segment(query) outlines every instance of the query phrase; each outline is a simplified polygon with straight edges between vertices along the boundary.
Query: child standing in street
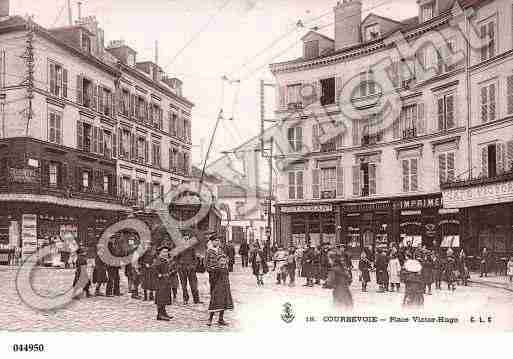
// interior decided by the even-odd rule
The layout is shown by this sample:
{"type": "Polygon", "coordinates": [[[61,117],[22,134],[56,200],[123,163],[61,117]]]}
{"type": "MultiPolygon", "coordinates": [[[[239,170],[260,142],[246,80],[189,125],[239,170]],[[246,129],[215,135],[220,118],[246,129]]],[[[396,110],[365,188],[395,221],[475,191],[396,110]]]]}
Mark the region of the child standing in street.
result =
{"type": "Polygon", "coordinates": [[[394,287],[397,288],[397,292],[399,292],[400,288],[400,277],[401,265],[396,253],[394,252],[391,259],[388,264],[388,270],[390,278],[391,288],[392,293],[394,291],[394,287]]]}
{"type": "Polygon", "coordinates": [[[362,292],[366,292],[367,290],[367,283],[370,282],[370,273],[371,263],[367,258],[366,253],[362,250],[361,256],[358,267],[360,271],[360,280],[362,284],[362,292]]]}
{"type": "Polygon", "coordinates": [[[435,283],[435,289],[440,290],[441,290],[442,269],[442,264],[439,257],[438,256],[435,252],[433,252],[431,258],[432,258],[433,268],[433,279],[435,283]]]}
{"type": "Polygon", "coordinates": [[[287,259],[287,268],[289,279],[289,286],[291,287],[295,286],[295,280],[296,264],[295,249],[296,248],[292,247],[289,249],[289,253],[287,259]]]}

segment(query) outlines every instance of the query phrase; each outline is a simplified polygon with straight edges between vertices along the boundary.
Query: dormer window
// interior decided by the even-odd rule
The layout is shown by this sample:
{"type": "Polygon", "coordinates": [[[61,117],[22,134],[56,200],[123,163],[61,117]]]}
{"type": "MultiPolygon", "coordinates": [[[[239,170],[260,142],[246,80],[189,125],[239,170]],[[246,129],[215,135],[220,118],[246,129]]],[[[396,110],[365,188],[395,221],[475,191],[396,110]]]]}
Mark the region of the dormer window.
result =
{"type": "Polygon", "coordinates": [[[365,40],[367,41],[371,41],[376,39],[380,37],[380,33],[379,24],[371,24],[373,25],[366,26],[365,29],[365,40]]]}
{"type": "Polygon", "coordinates": [[[310,59],[315,58],[319,56],[319,42],[318,40],[315,40],[311,41],[306,41],[304,44],[304,54],[306,59],[310,59]]]}
{"type": "Polygon", "coordinates": [[[135,55],[133,54],[128,54],[127,59],[127,65],[131,67],[135,66],[135,55]]]}
{"type": "Polygon", "coordinates": [[[428,21],[434,17],[435,9],[435,3],[434,1],[425,4],[421,6],[421,18],[422,22],[424,22],[428,21]]]}
{"type": "Polygon", "coordinates": [[[85,52],[90,53],[91,53],[91,39],[84,31],[82,34],[82,48],[85,52]]]}

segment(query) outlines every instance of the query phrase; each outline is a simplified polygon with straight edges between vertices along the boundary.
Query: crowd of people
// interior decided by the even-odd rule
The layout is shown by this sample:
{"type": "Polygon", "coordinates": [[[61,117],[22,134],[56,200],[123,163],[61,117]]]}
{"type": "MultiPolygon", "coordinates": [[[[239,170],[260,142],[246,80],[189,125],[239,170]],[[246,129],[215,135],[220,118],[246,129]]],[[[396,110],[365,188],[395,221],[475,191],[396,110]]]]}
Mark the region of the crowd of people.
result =
{"type": "MultiPolygon", "coordinates": [[[[178,290],[181,285],[183,305],[188,305],[191,295],[194,304],[202,304],[198,287],[198,273],[208,273],[210,289],[209,315],[207,325],[211,327],[214,314],[218,313],[217,325],[224,326],[229,325],[224,319],[224,312],[233,308],[229,277],[229,271],[233,270],[233,259],[235,255],[233,246],[227,245],[221,246],[219,240],[213,236],[208,242],[208,248],[204,256],[197,253],[194,247],[187,249],[175,257],[171,257],[171,250],[170,246],[150,247],[138,260],[124,266],[124,273],[128,283],[129,294],[133,300],[151,301],[155,302],[157,314],[156,319],[162,321],[170,321],[174,317],[168,313],[167,307],[177,302],[178,290]]],[[[93,296],[90,290],[91,286],[95,285],[94,296],[100,296],[113,297],[122,295],[120,288],[120,266],[106,264],[102,259],[100,248],[94,259],[93,275],[89,277],[87,255],[83,249],[77,250],[77,264],[73,284],[74,288],[83,273],[87,273],[86,282],[81,288],[77,288],[73,299],[80,299],[83,295],[88,298],[93,296]]]]}

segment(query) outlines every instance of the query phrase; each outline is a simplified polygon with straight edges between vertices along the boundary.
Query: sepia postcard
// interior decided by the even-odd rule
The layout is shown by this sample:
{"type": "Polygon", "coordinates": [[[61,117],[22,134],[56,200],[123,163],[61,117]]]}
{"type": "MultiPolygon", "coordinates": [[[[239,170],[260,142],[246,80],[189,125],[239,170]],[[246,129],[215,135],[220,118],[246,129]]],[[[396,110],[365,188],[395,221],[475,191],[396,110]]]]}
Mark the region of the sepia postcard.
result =
{"type": "MultiPolygon", "coordinates": [[[[64,333],[250,333],[285,333],[296,330],[387,332],[394,329],[456,333],[510,333],[513,328],[513,2],[505,0],[155,0],[143,2],[133,0],[0,0],[0,329],[4,335],[51,332],[61,339],[64,333]]],[[[5,336],[7,354],[49,351],[45,341],[12,340],[5,336]]]]}

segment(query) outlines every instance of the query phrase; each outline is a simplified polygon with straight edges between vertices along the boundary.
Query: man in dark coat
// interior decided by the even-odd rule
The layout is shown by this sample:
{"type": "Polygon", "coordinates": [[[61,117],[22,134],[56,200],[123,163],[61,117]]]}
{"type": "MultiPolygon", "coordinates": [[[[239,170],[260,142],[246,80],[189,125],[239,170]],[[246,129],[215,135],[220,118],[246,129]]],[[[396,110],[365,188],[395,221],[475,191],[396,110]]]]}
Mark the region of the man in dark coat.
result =
{"type": "Polygon", "coordinates": [[[313,287],[313,280],[315,272],[314,269],[314,262],[316,254],[315,255],[315,250],[310,244],[309,246],[303,254],[302,261],[302,271],[301,276],[306,278],[307,280],[305,286],[313,287]]]}
{"type": "Polygon", "coordinates": [[[388,291],[388,259],[386,255],[381,248],[378,252],[375,259],[376,279],[377,283],[379,286],[379,292],[388,291]]]}
{"type": "MultiPolygon", "coordinates": [[[[173,271],[173,267],[169,260],[169,247],[162,247],[158,249],[158,257],[155,263],[155,271],[157,278],[157,285],[155,299],[155,303],[157,307],[157,320],[168,321],[174,317],[167,315],[166,306],[172,304],[172,296],[171,298],[172,287],[170,277],[173,271]]],[[[175,266],[174,270],[176,270],[175,266]]]]}
{"type": "Polygon", "coordinates": [[[486,278],[488,273],[488,268],[491,261],[491,257],[490,253],[487,249],[486,247],[483,247],[480,264],[480,277],[483,277],[483,274],[486,278]]]}
{"type": "MultiPolygon", "coordinates": [[[[86,276],[87,280],[84,286],[83,291],[89,299],[90,295],[91,297],[89,290],[91,282],[88,276],[87,269],[87,257],[83,249],[77,249],[77,258],[75,274],[73,282],[73,289],[78,283],[79,285],[79,280],[82,275],[86,276]]],[[[78,293],[76,293],[73,299],[78,299],[78,293]]],[[[81,288],[76,288],[79,289],[81,288]]]]}
{"type": "Polygon", "coordinates": [[[179,272],[180,281],[182,289],[183,297],[184,304],[188,304],[189,296],[187,284],[189,284],[194,303],[195,304],[203,303],[199,300],[198,282],[196,270],[199,261],[194,248],[189,248],[183,252],[177,257],[177,261],[179,272]]]}
{"type": "MultiPolygon", "coordinates": [[[[119,272],[120,268],[119,266],[114,266],[109,264],[107,267],[108,278],[106,290],[106,296],[108,297],[117,296],[121,296],[120,289],[120,276],[119,272]]],[[[108,247],[111,254],[115,256],[118,252],[114,250],[115,246],[114,246],[113,242],[109,242],[108,247]]]]}
{"type": "Polygon", "coordinates": [[[95,265],[93,271],[93,283],[96,284],[95,295],[98,296],[102,296],[101,290],[101,286],[102,284],[106,284],[108,282],[107,267],[106,265],[101,258],[98,252],[95,257],[95,265]]]}
{"type": "Polygon", "coordinates": [[[235,249],[233,243],[230,241],[229,240],[225,246],[225,247],[224,251],[228,258],[228,268],[229,272],[233,272],[233,268],[235,260],[235,249]]]}
{"type": "Polygon", "coordinates": [[[243,240],[239,248],[239,250],[238,252],[241,257],[242,265],[242,267],[248,267],[249,251],[249,246],[246,240],[243,240]]]}

